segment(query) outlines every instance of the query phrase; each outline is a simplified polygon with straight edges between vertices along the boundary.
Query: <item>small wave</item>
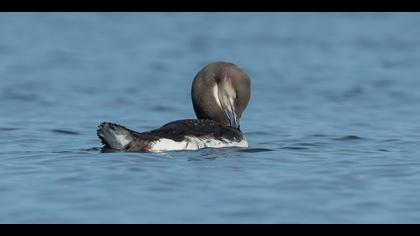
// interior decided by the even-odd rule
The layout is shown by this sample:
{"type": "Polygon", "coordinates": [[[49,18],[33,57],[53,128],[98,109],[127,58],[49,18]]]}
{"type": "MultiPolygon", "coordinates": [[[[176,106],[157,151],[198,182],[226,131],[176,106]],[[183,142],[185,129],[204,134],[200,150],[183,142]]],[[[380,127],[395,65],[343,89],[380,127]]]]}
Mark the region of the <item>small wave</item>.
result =
{"type": "Polygon", "coordinates": [[[101,148],[95,147],[91,148],[86,148],[73,150],[69,150],[55,151],[51,153],[58,154],[92,154],[90,153],[101,151],[101,148]]]}
{"type": "Polygon", "coordinates": [[[241,149],[237,151],[240,152],[255,153],[262,152],[266,152],[273,151],[275,150],[264,148],[250,148],[248,149],[241,149]]]}
{"type": "Polygon", "coordinates": [[[64,130],[60,129],[54,129],[50,131],[56,133],[60,134],[73,135],[80,135],[80,133],[75,131],[64,130]]]}
{"type": "Polygon", "coordinates": [[[168,106],[156,105],[158,106],[153,106],[149,108],[150,110],[155,111],[170,112],[174,111],[175,109],[169,106],[168,106]]]}
{"type": "Polygon", "coordinates": [[[100,151],[101,149],[101,147],[94,147],[90,148],[81,149],[79,150],[89,152],[94,151],[100,151]]]}
{"type": "Polygon", "coordinates": [[[0,131],[13,131],[18,130],[18,128],[14,128],[4,127],[0,127],[0,131]]]}
{"type": "Polygon", "coordinates": [[[257,131],[253,132],[245,132],[245,135],[272,135],[273,133],[261,131],[257,131]]]}
{"type": "Polygon", "coordinates": [[[319,138],[328,137],[328,135],[324,134],[311,134],[313,135],[309,135],[309,137],[319,138]]]}
{"type": "Polygon", "coordinates": [[[279,149],[294,150],[307,150],[310,148],[295,146],[284,146],[286,147],[282,147],[279,149]]]}
{"type": "Polygon", "coordinates": [[[339,138],[335,138],[332,140],[343,141],[350,141],[359,140],[363,140],[363,138],[359,136],[353,135],[346,135],[348,136],[337,137],[339,138]]]}
{"type": "Polygon", "coordinates": [[[316,147],[321,146],[321,143],[309,143],[304,142],[300,143],[297,143],[298,146],[307,147],[316,147]]]}

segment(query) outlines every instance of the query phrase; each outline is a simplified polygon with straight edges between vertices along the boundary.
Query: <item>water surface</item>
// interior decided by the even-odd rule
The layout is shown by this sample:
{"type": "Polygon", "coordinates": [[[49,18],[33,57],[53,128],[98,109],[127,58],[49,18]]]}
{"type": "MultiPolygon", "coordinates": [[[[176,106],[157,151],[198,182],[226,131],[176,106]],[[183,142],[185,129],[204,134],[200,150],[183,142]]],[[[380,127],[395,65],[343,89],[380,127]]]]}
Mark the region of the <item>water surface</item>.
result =
{"type": "Polygon", "coordinates": [[[1,13],[0,18],[0,188],[0,223],[420,223],[420,78],[420,14],[298,13],[243,14],[235,13],[158,13],[1,13]],[[135,153],[103,152],[95,133],[97,124],[103,121],[115,122],[139,131],[157,128],[169,121],[195,117],[189,95],[192,78],[205,64],[218,60],[234,62],[247,71],[252,79],[252,99],[240,122],[250,144],[250,149],[206,149],[198,151],[159,153],[135,153]]]}

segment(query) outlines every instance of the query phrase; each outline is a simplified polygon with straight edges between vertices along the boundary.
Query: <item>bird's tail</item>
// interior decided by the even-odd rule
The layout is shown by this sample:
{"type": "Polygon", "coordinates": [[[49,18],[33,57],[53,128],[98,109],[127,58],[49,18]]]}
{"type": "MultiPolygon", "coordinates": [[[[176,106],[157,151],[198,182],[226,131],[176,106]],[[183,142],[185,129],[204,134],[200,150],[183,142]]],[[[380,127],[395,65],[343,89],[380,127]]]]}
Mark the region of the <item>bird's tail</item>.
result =
{"type": "Polygon", "coordinates": [[[134,136],[132,135],[132,131],[120,125],[115,124],[106,122],[99,124],[97,131],[97,134],[100,139],[105,146],[113,149],[122,150],[130,143],[134,140],[134,136]]]}

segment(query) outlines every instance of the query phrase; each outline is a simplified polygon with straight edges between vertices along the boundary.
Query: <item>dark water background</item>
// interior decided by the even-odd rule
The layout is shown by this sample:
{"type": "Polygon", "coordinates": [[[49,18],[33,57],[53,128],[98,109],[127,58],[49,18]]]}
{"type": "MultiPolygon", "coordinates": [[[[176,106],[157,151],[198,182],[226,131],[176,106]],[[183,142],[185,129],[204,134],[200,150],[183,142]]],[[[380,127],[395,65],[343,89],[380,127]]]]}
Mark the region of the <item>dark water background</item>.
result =
{"type": "Polygon", "coordinates": [[[266,13],[232,14],[202,13],[99,13],[0,13],[0,223],[420,223],[420,14],[399,13],[266,13]],[[95,134],[96,126],[103,121],[112,121],[140,131],[159,127],[169,121],[194,117],[190,96],[191,80],[205,64],[218,60],[235,62],[252,77],[252,99],[240,122],[250,144],[250,149],[208,149],[197,151],[154,154],[144,153],[102,153],[95,134]]]}

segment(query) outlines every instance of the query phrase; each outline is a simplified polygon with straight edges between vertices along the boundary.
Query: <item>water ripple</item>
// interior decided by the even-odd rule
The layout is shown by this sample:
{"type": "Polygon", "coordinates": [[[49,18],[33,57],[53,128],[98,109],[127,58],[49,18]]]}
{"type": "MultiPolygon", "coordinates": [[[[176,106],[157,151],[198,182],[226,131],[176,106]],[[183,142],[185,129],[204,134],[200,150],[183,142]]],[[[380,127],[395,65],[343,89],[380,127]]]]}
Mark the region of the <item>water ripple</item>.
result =
{"type": "Polygon", "coordinates": [[[361,140],[365,139],[359,136],[353,135],[346,135],[348,136],[336,137],[338,138],[333,138],[333,140],[342,141],[352,141],[361,140]]]}
{"type": "Polygon", "coordinates": [[[52,130],[51,131],[51,132],[59,134],[74,135],[82,135],[79,132],[67,130],[59,129],[54,129],[52,130]]]}
{"type": "Polygon", "coordinates": [[[266,148],[249,148],[247,149],[241,149],[236,151],[241,152],[252,153],[267,152],[274,151],[274,150],[266,148]]]}
{"type": "Polygon", "coordinates": [[[0,127],[0,131],[13,131],[18,130],[18,128],[14,128],[4,127],[0,127]]]}

